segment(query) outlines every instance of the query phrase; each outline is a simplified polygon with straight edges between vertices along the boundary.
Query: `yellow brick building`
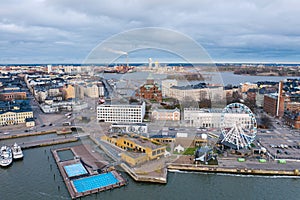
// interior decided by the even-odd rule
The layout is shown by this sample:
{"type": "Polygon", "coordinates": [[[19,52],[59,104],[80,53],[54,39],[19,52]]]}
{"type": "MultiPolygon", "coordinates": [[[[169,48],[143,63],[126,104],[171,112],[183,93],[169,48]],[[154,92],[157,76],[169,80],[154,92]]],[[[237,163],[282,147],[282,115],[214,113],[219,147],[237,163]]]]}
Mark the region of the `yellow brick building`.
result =
{"type": "Polygon", "coordinates": [[[162,156],[164,156],[164,154],[166,150],[166,146],[163,145],[155,141],[152,141],[146,138],[144,138],[137,136],[132,137],[125,135],[120,136],[113,134],[115,135],[105,136],[107,135],[101,137],[101,139],[109,142],[123,149],[127,150],[127,152],[122,154],[121,157],[123,160],[132,165],[134,165],[150,160],[156,159],[162,156]],[[134,154],[135,153],[140,153],[140,155],[134,154]]]}
{"type": "Polygon", "coordinates": [[[147,154],[143,153],[126,152],[123,152],[121,155],[121,159],[127,163],[132,166],[135,166],[143,163],[149,160],[147,154]]]}

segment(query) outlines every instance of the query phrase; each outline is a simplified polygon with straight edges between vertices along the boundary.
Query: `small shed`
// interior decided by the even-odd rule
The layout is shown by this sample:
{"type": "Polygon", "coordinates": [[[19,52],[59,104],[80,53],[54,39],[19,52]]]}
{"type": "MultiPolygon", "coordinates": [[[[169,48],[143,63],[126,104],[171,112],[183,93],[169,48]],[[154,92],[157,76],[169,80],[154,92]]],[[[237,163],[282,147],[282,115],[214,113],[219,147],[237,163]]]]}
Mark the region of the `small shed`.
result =
{"type": "Polygon", "coordinates": [[[184,146],[183,148],[180,144],[174,148],[174,151],[177,151],[177,153],[180,153],[184,151],[184,146]]]}
{"type": "Polygon", "coordinates": [[[34,127],[35,125],[35,123],[34,118],[26,118],[25,121],[26,125],[25,123],[26,127],[34,127]]]}

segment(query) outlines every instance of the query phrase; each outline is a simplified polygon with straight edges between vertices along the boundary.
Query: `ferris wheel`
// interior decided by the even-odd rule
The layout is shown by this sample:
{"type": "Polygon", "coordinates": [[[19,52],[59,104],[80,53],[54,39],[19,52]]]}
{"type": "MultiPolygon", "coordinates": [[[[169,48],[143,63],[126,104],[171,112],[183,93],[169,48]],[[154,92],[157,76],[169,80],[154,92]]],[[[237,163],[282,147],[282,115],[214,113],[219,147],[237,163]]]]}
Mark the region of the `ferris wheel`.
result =
{"type": "Polygon", "coordinates": [[[249,147],[254,140],[256,136],[257,130],[257,124],[256,119],[254,115],[250,109],[246,105],[239,103],[233,103],[226,106],[223,110],[221,117],[221,132],[220,139],[222,144],[226,146],[230,147],[234,149],[241,149],[247,147],[249,147]]]}

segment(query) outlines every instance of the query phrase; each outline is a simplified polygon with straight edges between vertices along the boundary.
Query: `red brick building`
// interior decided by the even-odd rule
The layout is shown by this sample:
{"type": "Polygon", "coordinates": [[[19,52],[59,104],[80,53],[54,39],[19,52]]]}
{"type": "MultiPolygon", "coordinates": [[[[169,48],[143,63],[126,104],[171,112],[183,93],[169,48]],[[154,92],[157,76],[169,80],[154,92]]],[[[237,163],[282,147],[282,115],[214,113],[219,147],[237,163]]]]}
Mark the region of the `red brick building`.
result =
{"type": "Polygon", "coordinates": [[[285,113],[284,116],[283,115],[286,124],[296,129],[300,129],[300,113],[285,113]]]}
{"type": "Polygon", "coordinates": [[[144,85],[140,87],[138,93],[137,91],[136,96],[142,98],[152,100],[156,100],[158,102],[162,102],[162,92],[158,84],[156,82],[155,84],[153,79],[148,79],[144,85]]]}
{"type": "Polygon", "coordinates": [[[286,105],[286,110],[290,111],[291,112],[300,112],[300,102],[288,102],[286,105]]]}
{"type": "Polygon", "coordinates": [[[8,91],[10,92],[4,91],[6,92],[1,92],[0,95],[0,100],[3,101],[9,101],[18,100],[22,100],[26,99],[26,92],[14,91],[8,91]]]}
{"type": "Polygon", "coordinates": [[[257,91],[258,93],[257,89],[249,89],[247,92],[247,100],[252,104],[253,104],[254,107],[256,105],[256,101],[257,91]]]}
{"type": "Polygon", "coordinates": [[[264,99],[263,110],[267,113],[273,116],[276,116],[277,110],[277,95],[271,94],[266,94],[268,95],[264,95],[264,99]]]}
{"type": "Polygon", "coordinates": [[[285,98],[283,94],[283,84],[282,80],[279,84],[279,86],[278,93],[270,94],[266,94],[264,97],[264,103],[263,107],[264,111],[268,113],[273,116],[279,117],[279,118],[283,117],[284,113],[284,110],[285,98]]]}

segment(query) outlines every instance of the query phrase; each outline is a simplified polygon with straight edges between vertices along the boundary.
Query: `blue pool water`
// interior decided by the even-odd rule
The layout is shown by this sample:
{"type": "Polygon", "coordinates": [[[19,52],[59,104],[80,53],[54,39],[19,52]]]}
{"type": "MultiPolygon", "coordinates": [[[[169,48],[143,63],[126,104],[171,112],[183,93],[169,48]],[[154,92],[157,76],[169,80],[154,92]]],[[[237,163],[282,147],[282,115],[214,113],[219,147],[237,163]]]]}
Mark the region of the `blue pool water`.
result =
{"type": "Polygon", "coordinates": [[[119,180],[115,178],[115,177],[110,171],[109,173],[96,175],[94,176],[87,177],[78,179],[73,181],[73,183],[78,193],[79,192],[85,192],[91,190],[100,188],[105,187],[110,185],[115,184],[119,182],[119,180]]]}
{"type": "Polygon", "coordinates": [[[77,163],[75,164],[64,166],[64,168],[68,176],[69,177],[73,177],[75,176],[87,174],[87,171],[81,163],[77,163]]]}

